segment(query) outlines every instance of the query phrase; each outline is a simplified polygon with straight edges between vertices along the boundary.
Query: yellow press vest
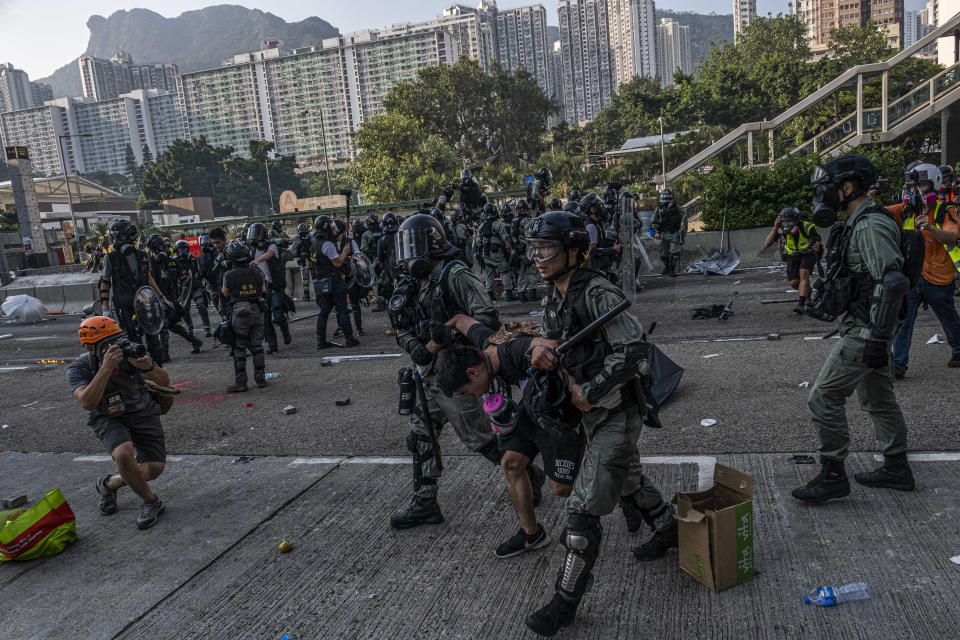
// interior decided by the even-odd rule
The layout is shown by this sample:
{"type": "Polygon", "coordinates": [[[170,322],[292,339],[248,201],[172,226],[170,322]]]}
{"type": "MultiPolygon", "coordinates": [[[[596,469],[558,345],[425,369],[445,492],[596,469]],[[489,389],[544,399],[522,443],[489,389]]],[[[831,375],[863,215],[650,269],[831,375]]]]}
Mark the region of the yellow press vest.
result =
{"type": "MultiPolygon", "coordinates": [[[[954,245],[951,250],[950,246],[945,244],[944,247],[948,254],[956,269],[960,272],[960,246],[954,245]]],[[[937,220],[941,205],[946,204],[939,200],[931,216],[928,216],[939,230],[943,227],[937,220]]],[[[910,230],[915,230],[915,216],[912,216],[904,222],[903,229],[910,230]]]]}
{"type": "Polygon", "coordinates": [[[811,222],[801,221],[800,224],[801,230],[796,237],[792,234],[784,235],[784,249],[789,256],[795,253],[806,253],[810,251],[810,246],[809,239],[814,226],[811,222]]]}

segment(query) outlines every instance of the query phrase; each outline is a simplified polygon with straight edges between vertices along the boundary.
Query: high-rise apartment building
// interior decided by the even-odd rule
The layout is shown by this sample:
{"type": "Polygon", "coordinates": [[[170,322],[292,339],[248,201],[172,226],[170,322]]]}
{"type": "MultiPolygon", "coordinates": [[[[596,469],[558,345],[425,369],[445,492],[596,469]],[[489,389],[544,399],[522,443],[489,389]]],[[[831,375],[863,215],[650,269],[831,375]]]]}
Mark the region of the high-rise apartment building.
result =
{"type": "Polygon", "coordinates": [[[807,33],[812,52],[822,54],[827,50],[831,41],[832,30],[837,27],[854,25],[865,26],[870,20],[885,32],[889,44],[896,48],[902,48],[903,42],[904,0],[794,0],[794,11],[799,19],[807,26],[807,33]]]}
{"type": "Polygon", "coordinates": [[[561,107],[564,105],[562,60],[561,43],[558,39],[553,44],[551,56],[551,71],[553,80],[552,85],[553,92],[551,96],[561,107]]]}
{"type": "Polygon", "coordinates": [[[397,25],[385,31],[369,31],[326,39],[316,46],[299,48],[286,55],[281,44],[263,51],[235,56],[232,65],[178,76],[179,101],[187,137],[205,136],[211,145],[231,145],[239,155],[247,154],[249,140],[272,140],[278,154],[295,154],[302,159],[327,153],[330,157],[352,157],[351,137],[361,124],[380,110],[382,100],[392,87],[401,81],[414,79],[419,69],[440,64],[454,64],[458,53],[457,41],[448,31],[424,29],[409,25],[397,25]]]}
{"type": "Polygon", "coordinates": [[[656,30],[655,7],[653,0],[607,0],[610,37],[615,59],[617,88],[637,76],[652,77],[658,75],[656,48],[656,30]]]}
{"type": "Polygon", "coordinates": [[[32,91],[27,73],[8,63],[0,66],[0,112],[29,108],[34,105],[32,91]]]}
{"type": "Polygon", "coordinates": [[[756,0],[733,0],[734,37],[739,36],[743,29],[756,19],[757,13],[756,0]]]}
{"type": "Polygon", "coordinates": [[[586,122],[594,118],[602,109],[610,104],[610,96],[617,86],[615,58],[611,44],[606,0],[559,0],[558,4],[565,121],[572,123],[586,122]]]}
{"type": "Polygon", "coordinates": [[[33,101],[33,106],[42,106],[47,100],[53,100],[53,91],[51,86],[44,83],[31,81],[30,86],[32,91],[33,101]]]}
{"type": "Polygon", "coordinates": [[[692,73],[693,68],[690,44],[690,27],[679,24],[676,20],[664,18],[660,20],[657,30],[657,57],[659,73],[662,87],[670,86],[674,84],[673,78],[674,72],[678,70],[686,74],[692,73]]]}
{"type": "Polygon", "coordinates": [[[495,12],[495,31],[497,42],[497,57],[504,68],[513,74],[521,67],[534,76],[541,89],[549,96],[554,96],[552,58],[553,54],[552,45],[548,38],[547,23],[547,12],[541,4],[495,12]]]}
{"type": "Polygon", "coordinates": [[[183,137],[182,122],[177,108],[175,95],[155,90],[137,90],[110,100],[94,101],[87,98],[59,98],[43,106],[0,114],[0,135],[6,144],[28,146],[35,171],[38,175],[61,175],[63,170],[57,141],[61,136],[67,173],[85,173],[102,170],[111,173],[125,173],[126,146],[131,146],[138,161],[142,161],[142,149],[145,144],[156,158],[174,139],[183,137]]]}
{"type": "Polygon", "coordinates": [[[138,89],[157,89],[169,92],[176,92],[176,82],[177,68],[175,64],[165,63],[156,63],[136,64],[129,55],[122,51],[109,60],[85,55],[78,60],[84,96],[99,101],[111,99],[138,89]]]}

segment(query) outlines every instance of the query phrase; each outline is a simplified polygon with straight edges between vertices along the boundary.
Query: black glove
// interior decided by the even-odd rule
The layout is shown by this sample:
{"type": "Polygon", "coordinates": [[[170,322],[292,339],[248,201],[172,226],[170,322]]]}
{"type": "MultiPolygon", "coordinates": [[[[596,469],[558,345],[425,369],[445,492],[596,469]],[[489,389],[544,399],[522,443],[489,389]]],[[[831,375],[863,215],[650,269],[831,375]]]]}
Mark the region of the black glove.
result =
{"type": "Polygon", "coordinates": [[[423,366],[429,365],[432,361],[433,355],[422,343],[418,342],[411,349],[410,354],[413,362],[418,365],[423,366]]]}
{"type": "Polygon", "coordinates": [[[872,369],[880,369],[887,365],[889,358],[889,347],[885,341],[867,339],[863,353],[863,363],[868,367],[872,369]]]}
{"type": "Polygon", "coordinates": [[[433,342],[443,345],[450,344],[455,340],[455,336],[457,332],[454,327],[445,325],[444,323],[434,320],[427,321],[426,331],[423,335],[428,335],[433,342]]]}

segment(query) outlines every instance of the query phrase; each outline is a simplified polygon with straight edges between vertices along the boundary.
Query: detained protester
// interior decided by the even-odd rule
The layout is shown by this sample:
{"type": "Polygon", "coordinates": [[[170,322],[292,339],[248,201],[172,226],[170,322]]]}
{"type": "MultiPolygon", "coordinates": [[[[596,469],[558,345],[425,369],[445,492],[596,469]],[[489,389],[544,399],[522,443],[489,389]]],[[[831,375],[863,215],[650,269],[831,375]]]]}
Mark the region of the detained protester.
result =
{"type": "MultiPolygon", "coordinates": [[[[646,411],[641,369],[650,350],[639,320],[627,310],[609,320],[597,333],[577,344],[563,357],[570,400],[582,413],[581,427],[586,441],[586,450],[567,505],[568,521],[562,542],[566,548],[565,559],[557,574],[552,601],[526,618],[527,627],[540,635],[551,636],[573,623],[579,603],[592,582],[592,569],[598,557],[602,534],[601,517],[612,513],[619,503],[626,516],[637,515],[655,531],[652,537],[633,551],[636,559],[651,560],[662,557],[669,548],[677,546],[677,528],[673,510],[643,471],[637,444],[646,411]]],[[[528,255],[537,265],[540,275],[552,285],[544,301],[542,333],[548,338],[563,342],[623,302],[626,296],[601,273],[581,266],[589,246],[589,235],[582,217],[566,212],[548,212],[536,218],[527,236],[528,255]]]]}
{"type": "Polygon", "coordinates": [[[495,555],[499,558],[507,558],[550,545],[551,539],[535,515],[533,483],[527,470],[537,455],[541,454],[547,478],[554,494],[565,497],[570,495],[584,447],[583,437],[574,429],[566,430],[546,429],[538,422],[532,404],[526,401],[516,402],[511,398],[511,386],[534,393],[534,385],[529,384],[530,366],[552,370],[559,362],[552,350],[557,346],[557,341],[544,338],[521,337],[499,344],[489,344],[496,332],[468,316],[458,315],[451,319],[453,326],[440,325],[433,328],[433,340],[441,344],[452,344],[456,332],[467,337],[475,346],[457,345],[440,351],[437,357],[437,385],[448,398],[457,393],[468,396],[486,398],[485,407],[491,416],[502,456],[501,463],[509,494],[522,526],[517,533],[496,548],[495,555]]]}
{"type": "Polygon", "coordinates": [[[253,267],[249,250],[243,243],[233,242],[226,246],[225,253],[226,261],[234,267],[225,274],[221,292],[230,321],[233,360],[234,360],[235,383],[227,388],[227,392],[247,392],[246,357],[248,350],[253,359],[255,385],[258,389],[266,387],[264,348],[263,350],[265,297],[268,293],[265,279],[260,270],[253,267]]]}
{"type": "Polygon", "coordinates": [[[198,261],[198,269],[204,281],[207,292],[215,309],[222,315],[220,293],[222,286],[222,279],[225,272],[225,263],[223,252],[227,243],[226,234],[222,228],[217,227],[212,229],[206,239],[201,238],[201,255],[198,261]]]}
{"type": "Polygon", "coordinates": [[[861,485],[911,491],[916,484],[907,459],[907,427],[895,394],[893,362],[890,356],[890,345],[898,324],[902,303],[910,288],[901,243],[901,232],[891,214],[867,197],[866,191],[876,180],[876,171],[867,157],[847,154],[815,169],[811,180],[816,186],[812,209],[815,225],[832,230],[827,245],[827,279],[820,283],[809,314],[831,322],[839,316],[841,337],[830,353],[808,397],[808,408],[818,436],[821,472],[804,486],[793,490],[792,496],[806,502],[820,502],[849,495],[851,489],[843,463],[849,452],[850,437],[845,408],[847,398],[856,391],[861,406],[874,421],[877,443],[884,455],[883,466],[872,472],[854,474],[854,479],[861,485]],[[839,211],[848,213],[845,221],[837,223],[839,211]]]}
{"type": "MultiPolygon", "coordinates": [[[[437,438],[444,425],[449,423],[466,447],[500,466],[501,454],[479,398],[458,394],[447,397],[437,385],[435,356],[445,346],[434,341],[430,331],[430,324],[443,324],[458,314],[470,316],[492,330],[500,327],[498,316],[477,277],[459,257],[460,251],[446,239],[442,225],[430,215],[417,214],[404,221],[398,232],[397,257],[408,275],[399,279],[389,305],[391,321],[398,331],[397,342],[410,357],[416,370],[401,370],[400,383],[402,394],[405,380],[420,378],[423,389],[416,392],[416,409],[410,412],[410,433],[407,438],[407,446],[413,458],[414,492],[408,508],[391,516],[391,526],[397,530],[443,522],[443,517],[438,500],[438,484],[442,471],[441,454],[437,438]]],[[[543,472],[531,470],[537,491],[543,481],[543,472]]]]}
{"type": "Polygon", "coordinates": [[[797,306],[792,310],[796,313],[803,314],[811,293],[811,275],[816,267],[821,247],[821,238],[814,224],[801,219],[800,210],[794,207],[787,207],[782,210],[775,221],[773,227],[764,242],[764,249],[778,242],[778,238],[783,238],[783,250],[786,263],[787,278],[791,287],[799,292],[797,306]]]}
{"type": "Polygon", "coordinates": [[[95,481],[99,497],[98,511],[104,516],[117,513],[117,492],[128,485],[142,501],[137,523],[138,528],[145,529],[154,525],[165,506],[148,484],[162,473],[166,462],[165,441],[160,415],[162,410],[146,387],[146,380],[165,388],[169,383],[169,375],[147,353],[143,346],[129,340],[116,321],[100,315],[84,319],[79,328],[79,340],[87,351],[68,366],[67,374],[68,382],[79,405],[89,412],[88,423],[116,463],[117,473],[104,476],[95,481]]]}
{"type": "Polygon", "coordinates": [[[941,200],[938,196],[942,188],[942,173],[936,165],[920,164],[906,174],[908,189],[901,212],[902,229],[922,231],[924,239],[924,257],[921,276],[907,295],[907,313],[900,325],[893,346],[894,372],[896,379],[902,379],[907,371],[914,326],[921,303],[930,307],[940,323],[952,354],[947,367],[960,368],[960,320],[954,300],[954,282],[960,267],[960,249],[957,245],[958,233],[958,208],[955,202],[941,200]]]}

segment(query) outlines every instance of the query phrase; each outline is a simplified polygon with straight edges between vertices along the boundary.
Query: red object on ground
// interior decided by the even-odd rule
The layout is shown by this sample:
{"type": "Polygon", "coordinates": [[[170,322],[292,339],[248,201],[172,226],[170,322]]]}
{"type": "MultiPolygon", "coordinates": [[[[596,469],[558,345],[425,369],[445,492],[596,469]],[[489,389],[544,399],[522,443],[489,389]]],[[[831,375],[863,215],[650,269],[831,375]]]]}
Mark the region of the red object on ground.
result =
{"type": "Polygon", "coordinates": [[[253,403],[249,402],[246,405],[246,407],[252,407],[253,405],[253,403]]]}

